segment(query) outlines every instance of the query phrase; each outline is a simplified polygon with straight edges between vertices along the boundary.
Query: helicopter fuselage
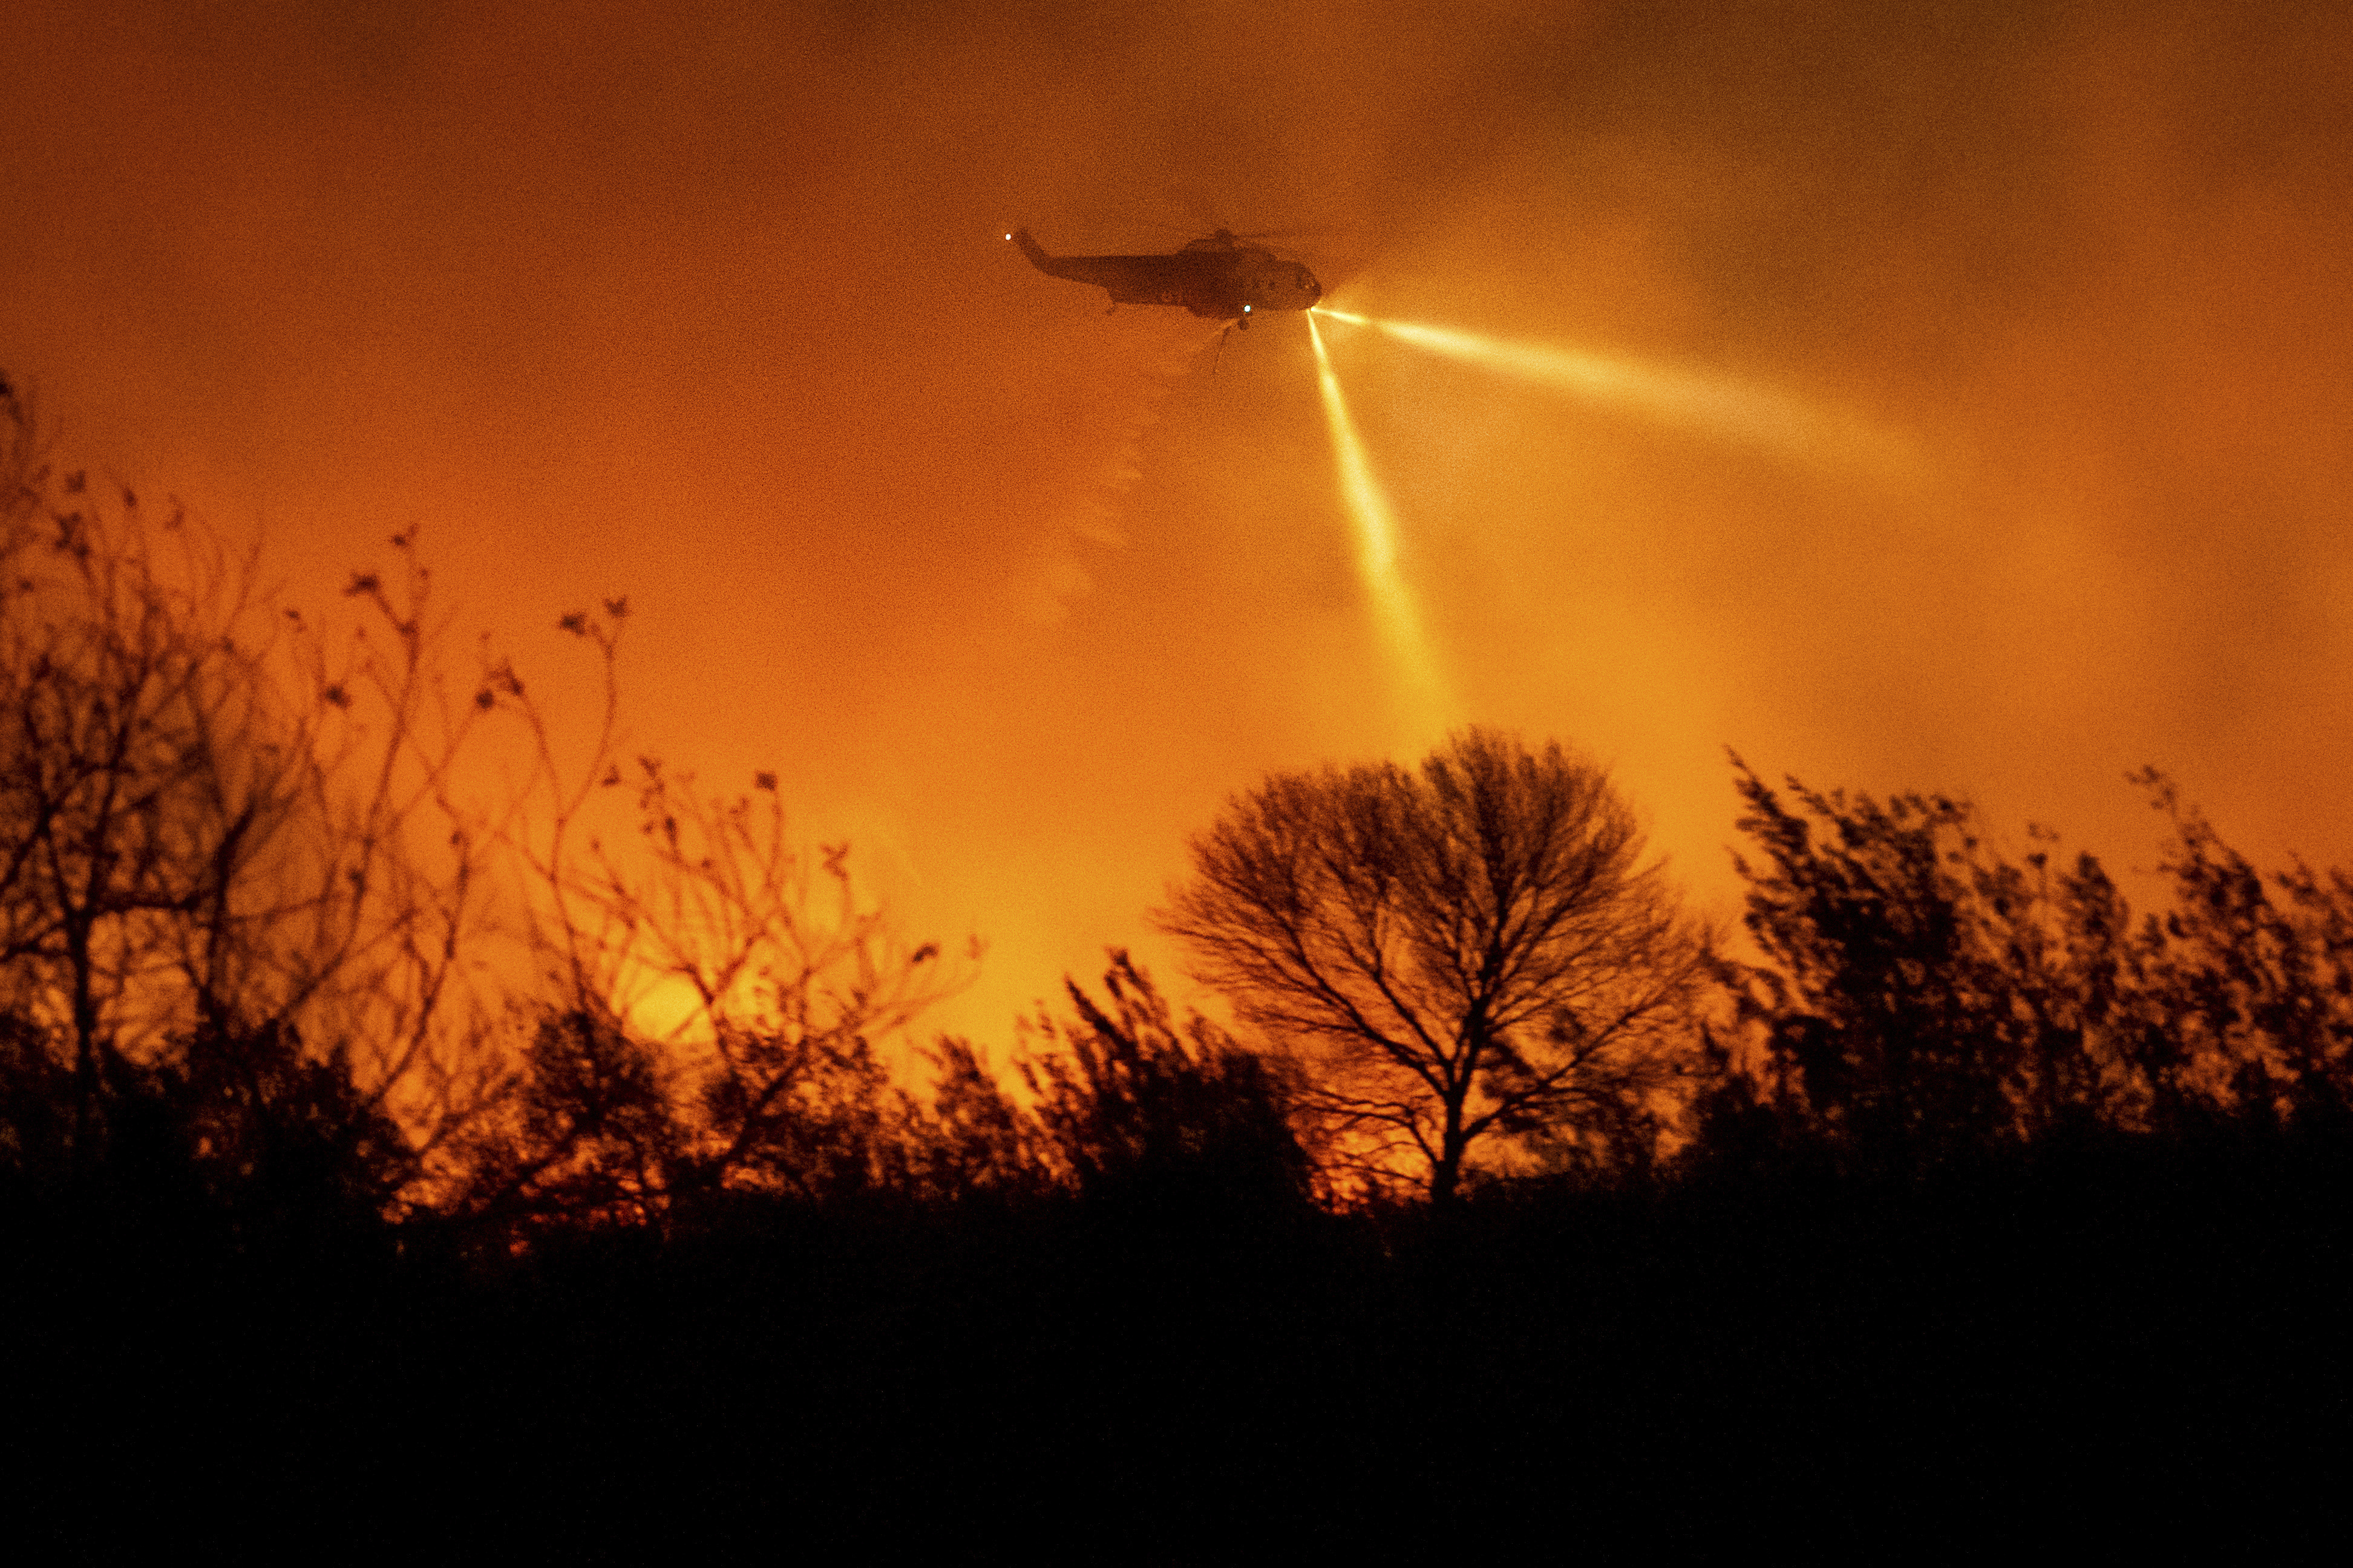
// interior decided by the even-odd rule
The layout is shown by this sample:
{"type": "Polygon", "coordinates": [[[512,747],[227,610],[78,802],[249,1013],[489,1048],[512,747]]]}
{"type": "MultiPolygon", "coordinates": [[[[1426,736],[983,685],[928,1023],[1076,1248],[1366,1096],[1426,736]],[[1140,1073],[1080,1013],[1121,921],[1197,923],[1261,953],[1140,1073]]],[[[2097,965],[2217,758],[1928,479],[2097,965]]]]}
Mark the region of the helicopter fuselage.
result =
{"type": "Polygon", "coordinates": [[[1233,321],[1246,327],[1251,317],[1275,310],[1305,310],[1320,300],[1322,289],[1307,268],[1260,247],[1241,245],[1225,229],[1168,255],[1055,257],[1043,250],[1024,228],[1008,235],[1032,264],[1050,276],[1105,288],[1114,310],[1121,304],[1176,306],[1206,319],[1233,321]]]}

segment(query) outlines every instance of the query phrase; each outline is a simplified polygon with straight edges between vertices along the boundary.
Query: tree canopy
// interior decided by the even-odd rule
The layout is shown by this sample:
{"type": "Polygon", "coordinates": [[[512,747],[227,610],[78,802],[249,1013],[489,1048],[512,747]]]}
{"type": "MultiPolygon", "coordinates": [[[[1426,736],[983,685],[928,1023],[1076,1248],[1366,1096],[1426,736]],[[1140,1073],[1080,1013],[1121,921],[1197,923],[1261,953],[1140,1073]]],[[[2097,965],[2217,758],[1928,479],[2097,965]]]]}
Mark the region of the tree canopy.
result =
{"type": "Polygon", "coordinates": [[[1304,1107],[1330,1125],[1336,1147],[1372,1180],[1411,1170],[1438,1203],[1451,1199],[1474,1149],[1604,1156],[1647,1147],[1658,1094],[1673,1076],[1689,1001],[1703,974],[1704,933],[1684,915],[1658,863],[1644,863],[1642,832],[1602,769],[1551,742],[1534,752],[1503,732],[1474,727],[1457,733],[1413,770],[1388,762],[1275,775],[1237,796],[1191,845],[1193,879],[1174,889],[1158,923],[1190,947],[1204,980],[1226,992],[1244,1018],[1305,1058],[1304,1107]]]}

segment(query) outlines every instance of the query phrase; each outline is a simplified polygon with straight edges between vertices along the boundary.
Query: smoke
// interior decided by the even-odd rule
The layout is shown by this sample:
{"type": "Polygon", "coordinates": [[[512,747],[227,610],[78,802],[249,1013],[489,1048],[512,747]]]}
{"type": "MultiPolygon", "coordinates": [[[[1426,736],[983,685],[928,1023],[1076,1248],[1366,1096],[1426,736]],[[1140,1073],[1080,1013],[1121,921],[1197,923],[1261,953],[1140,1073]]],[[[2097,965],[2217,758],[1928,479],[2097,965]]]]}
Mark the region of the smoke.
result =
{"type": "Polygon", "coordinates": [[[1304,324],[1270,320],[1211,353],[1216,328],[1037,275],[1000,238],[1018,220],[1071,252],[1169,249],[1214,226],[1280,231],[1350,313],[1613,366],[1614,403],[1350,330],[1329,345],[1427,646],[1463,716],[1571,740],[1609,759],[1688,876],[1721,894],[1731,805],[1719,747],[1827,783],[1976,792],[1993,820],[2051,819],[2130,858],[2150,832],[2118,777],[2157,761],[2253,847],[2338,854],[2353,679],[2348,637],[2353,26],[2333,8],[1981,3],[1926,12],[1877,5],[977,6],[224,5],[101,8],[34,0],[6,31],[11,178],[0,189],[0,367],[37,386],[76,451],[233,526],[262,525],[292,596],[324,595],[386,534],[418,524],[466,633],[493,626],[560,687],[559,612],[627,591],[634,742],[721,780],[772,767],[811,835],[856,837],[918,934],[993,938],[989,978],[955,1021],[985,1034],[1108,942],[1134,942],[1190,829],[1264,770],[1415,748],[1445,721],[1399,721],[1393,616],[1366,583],[1304,324]],[[1786,460],[1788,411],[1825,411],[1904,447],[1906,480],[1786,460]]]}

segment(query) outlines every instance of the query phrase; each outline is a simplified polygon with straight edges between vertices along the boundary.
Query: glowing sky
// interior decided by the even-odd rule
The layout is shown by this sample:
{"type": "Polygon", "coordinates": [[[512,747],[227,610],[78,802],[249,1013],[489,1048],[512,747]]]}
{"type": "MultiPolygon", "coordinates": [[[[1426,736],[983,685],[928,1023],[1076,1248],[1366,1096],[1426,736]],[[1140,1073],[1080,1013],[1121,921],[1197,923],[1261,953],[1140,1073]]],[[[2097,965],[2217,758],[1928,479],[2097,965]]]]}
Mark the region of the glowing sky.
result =
{"type": "Polygon", "coordinates": [[[319,603],[393,531],[418,525],[470,632],[491,629],[551,692],[575,657],[555,616],[627,592],[635,742],[722,780],[772,767],[813,837],[848,835],[919,933],[991,939],[986,980],[947,1019],[998,1041],[1012,1011],[1115,942],[1160,956],[1143,915],[1220,798],[1270,769],[1416,750],[1461,719],[1564,737],[1608,759],[1695,887],[1721,896],[1733,804],[1720,748],[1827,785],[1947,788],[2146,865],[2155,829],[2120,775],[2156,762],[2251,850],[2348,860],[2353,612],[2353,26],[2338,7],[2139,4],[1137,5],[18,4],[0,40],[10,95],[0,168],[0,367],[32,387],[73,455],[267,536],[289,598],[319,603]],[[1327,331],[1334,372],[1395,526],[1394,575],[1441,678],[1411,690],[1335,463],[1305,321],[1270,318],[1210,355],[1216,327],[1036,274],[1001,239],[1017,221],[1060,252],[1168,249],[1214,226],[1287,230],[1340,310],[1518,345],[1538,363],[1619,367],[1617,398],[1344,324],[1327,331]],[[1888,438],[1903,463],[1799,461],[1810,441],[1669,416],[1659,397],[1699,388],[1888,438]]]}

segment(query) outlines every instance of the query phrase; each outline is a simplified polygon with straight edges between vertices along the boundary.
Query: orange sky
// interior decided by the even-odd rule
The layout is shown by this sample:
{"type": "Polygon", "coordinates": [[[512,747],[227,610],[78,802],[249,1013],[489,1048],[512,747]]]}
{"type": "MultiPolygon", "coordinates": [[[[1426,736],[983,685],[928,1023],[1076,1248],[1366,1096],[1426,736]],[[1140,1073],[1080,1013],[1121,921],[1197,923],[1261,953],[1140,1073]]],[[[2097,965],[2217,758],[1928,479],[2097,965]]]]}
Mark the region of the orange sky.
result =
{"type": "Polygon", "coordinates": [[[10,108],[0,170],[0,366],[33,387],[72,454],[268,537],[290,600],[319,604],[395,530],[417,524],[470,631],[493,629],[545,690],[564,688],[557,613],[627,592],[634,741],[722,781],[773,767],[811,835],[849,835],[915,934],[989,938],[984,981],[941,1020],[1003,1042],[1011,1013],[1115,942],[1160,956],[1143,916],[1220,799],[1271,768],[1419,750],[1450,716],[1562,736],[1608,759],[1697,889],[1724,899],[1733,803],[1721,747],[1826,785],[1969,793],[2013,832],[2032,816],[2129,866],[2154,859],[2155,825],[2120,775],[2155,762],[2251,851],[2346,861],[2352,771],[2353,27],[2339,7],[2203,5],[1081,5],[19,4],[0,40],[10,108]],[[1330,342],[1459,712],[1431,717],[1400,699],[1357,575],[1302,321],[1272,319],[1209,356],[1215,327],[1039,276],[1001,240],[1016,221],[1060,251],[1169,248],[1212,226],[1327,230],[1293,242],[1340,308],[1641,362],[1838,408],[1910,439],[1923,460],[1902,477],[1809,463],[1333,328],[1330,342]]]}

